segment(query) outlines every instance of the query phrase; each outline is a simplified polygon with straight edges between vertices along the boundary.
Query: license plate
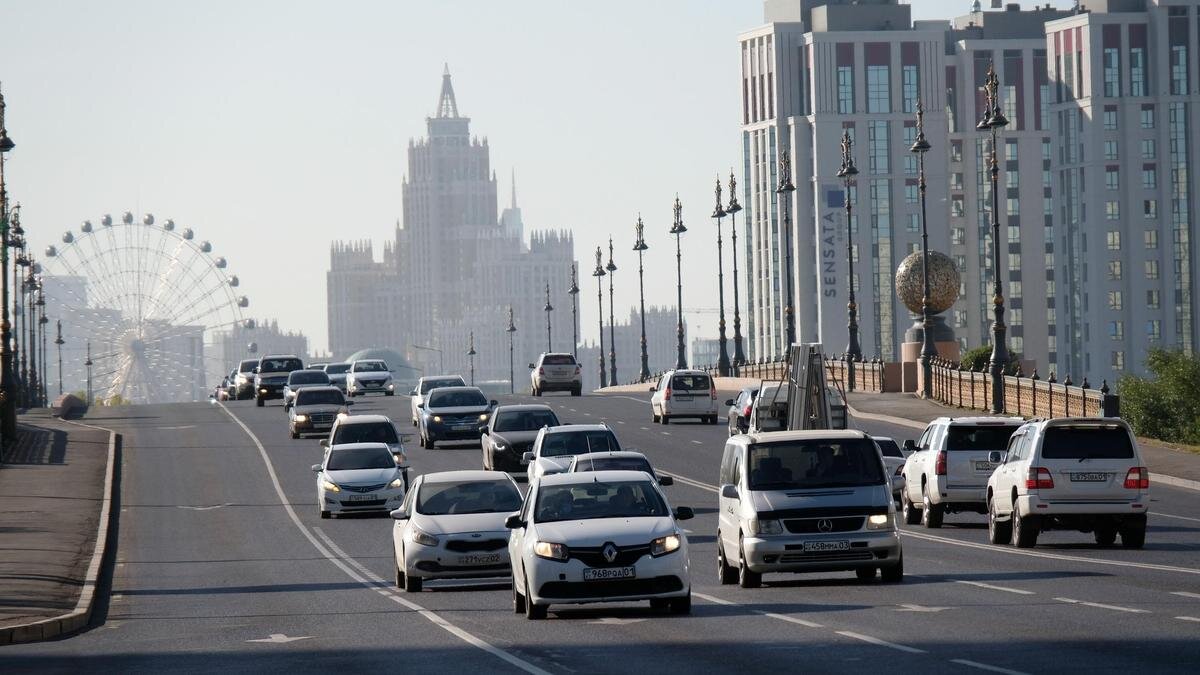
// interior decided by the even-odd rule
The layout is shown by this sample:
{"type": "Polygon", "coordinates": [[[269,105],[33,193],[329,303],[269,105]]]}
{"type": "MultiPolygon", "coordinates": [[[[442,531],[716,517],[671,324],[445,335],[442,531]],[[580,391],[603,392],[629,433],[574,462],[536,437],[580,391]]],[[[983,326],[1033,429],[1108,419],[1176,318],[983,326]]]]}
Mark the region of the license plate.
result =
{"type": "Polygon", "coordinates": [[[452,427],[453,430],[458,431],[467,431],[477,428],[469,424],[465,425],[456,425],[452,427]]]}
{"type": "Polygon", "coordinates": [[[607,568],[589,568],[583,570],[583,579],[586,581],[593,581],[635,578],[635,568],[631,566],[629,567],[607,568]]]}
{"type": "Polygon", "coordinates": [[[974,464],[976,470],[982,470],[991,471],[995,469],[995,465],[988,461],[975,461],[974,464]]]}
{"type": "Polygon", "coordinates": [[[809,552],[843,551],[849,549],[849,541],[841,540],[843,541],[813,541],[805,542],[803,546],[803,552],[809,552]]]}
{"type": "Polygon", "coordinates": [[[497,553],[495,554],[463,555],[458,557],[458,565],[480,565],[495,564],[501,562],[501,555],[497,553]]]}
{"type": "Polygon", "coordinates": [[[1088,472],[1084,473],[1070,473],[1070,481],[1075,482],[1106,482],[1108,478],[1108,474],[1101,472],[1088,472]]]}
{"type": "Polygon", "coordinates": [[[379,497],[373,494],[358,494],[347,496],[346,501],[355,502],[369,501],[373,501],[379,499],[379,497]]]}

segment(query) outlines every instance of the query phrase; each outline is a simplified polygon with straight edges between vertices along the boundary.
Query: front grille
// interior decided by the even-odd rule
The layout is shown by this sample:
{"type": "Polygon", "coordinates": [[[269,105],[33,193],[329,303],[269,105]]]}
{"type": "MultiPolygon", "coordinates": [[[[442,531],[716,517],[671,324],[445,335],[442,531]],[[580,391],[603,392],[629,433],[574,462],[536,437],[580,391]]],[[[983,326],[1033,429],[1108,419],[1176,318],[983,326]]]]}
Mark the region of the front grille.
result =
{"type": "Polygon", "coordinates": [[[319,413],[313,413],[309,415],[310,422],[314,424],[327,424],[332,423],[336,416],[335,413],[321,412],[319,413]]]}
{"type": "Polygon", "coordinates": [[[629,579],[602,581],[574,582],[553,581],[542,584],[539,594],[542,598],[551,599],[599,598],[661,594],[682,590],[683,585],[678,576],[670,575],[644,579],[629,579]]]}
{"type": "Polygon", "coordinates": [[[356,501],[342,501],[342,506],[351,508],[372,507],[379,507],[383,506],[387,503],[387,499],[376,499],[378,500],[356,501]]]}
{"type": "Polygon", "coordinates": [[[812,534],[846,532],[861,530],[864,521],[864,517],[840,517],[823,519],[818,518],[810,519],[793,519],[784,521],[785,526],[790,533],[799,534],[812,534]],[[829,522],[829,529],[821,529],[821,524],[824,520],[829,522]]]}
{"type": "Polygon", "coordinates": [[[455,552],[475,552],[480,551],[489,552],[504,549],[509,542],[505,539],[461,539],[459,540],[450,540],[446,542],[446,549],[455,552]]]}
{"type": "Polygon", "coordinates": [[[594,547],[569,547],[570,558],[578,560],[589,567],[623,567],[632,565],[643,556],[650,554],[650,544],[635,546],[617,547],[618,553],[612,562],[607,561],[602,553],[604,546],[594,547]]]}
{"type": "Polygon", "coordinates": [[[359,493],[369,493],[384,488],[387,484],[383,482],[382,484],[366,485],[341,485],[340,487],[344,490],[359,493]]]}
{"type": "Polygon", "coordinates": [[[845,562],[868,561],[875,559],[874,553],[867,551],[830,551],[803,553],[791,553],[783,554],[780,558],[781,563],[829,562],[845,562]]]}

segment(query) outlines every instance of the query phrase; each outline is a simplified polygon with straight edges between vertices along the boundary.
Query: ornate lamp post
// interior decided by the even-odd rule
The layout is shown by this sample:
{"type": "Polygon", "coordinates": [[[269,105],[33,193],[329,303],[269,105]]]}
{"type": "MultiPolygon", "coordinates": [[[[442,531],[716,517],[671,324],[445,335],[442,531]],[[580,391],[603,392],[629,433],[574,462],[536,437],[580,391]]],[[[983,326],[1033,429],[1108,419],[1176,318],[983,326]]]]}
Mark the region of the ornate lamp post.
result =
{"type": "Polygon", "coordinates": [[[9,210],[4,175],[4,155],[16,146],[8,135],[4,119],[5,102],[0,92],[0,285],[2,289],[0,293],[0,372],[0,437],[6,445],[16,440],[16,395],[13,368],[12,353],[10,349],[9,297],[8,274],[9,222],[9,210]]]}
{"type": "Polygon", "coordinates": [[[932,334],[930,289],[929,282],[929,270],[930,264],[928,240],[926,202],[926,183],[924,159],[925,154],[931,147],[925,136],[923,129],[923,119],[924,113],[922,101],[918,98],[916,108],[916,139],[910,150],[918,156],[919,177],[918,182],[921,210],[923,295],[922,302],[922,331],[923,335],[920,359],[923,380],[922,389],[922,398],[932,398],[932,364],[937,355],[932,334]]]}
{"type": "Polygon", "coordinates": [[[65,342],[62,337],[62,329],[61,320],[56,320],[56,330],[57,334],[54,343],[57,348],[58,393],[61,397],[63,393],[62,364],[62,346],[65,342]]]}
{"type": "Polygon", "coordinates": [[[572,353],[578,361],[578,321],[577,317],[578,307],[577,297],[580,290],[577,284],[577,272],[575,264],[573,262],[571,266],[570,286],[567,293],[571,295],[572,305],[572,353]]]}
{"type": "Polygon", "coordinates": [[[783,224],[785,253],[784,285],[786,291],[784,313],[786,343],[785,348],[785,353],[795,341],[795,330],[792,267],[792,248],[790,206],[791,194],[795,189],[790,177],[791,169],[789,152],[784,149],[780,161],[780,180],[776,192],[782,195],[784,220],[783,224]]]}
{"type": "MultiPolygon", "coordinates": [[[[853,143],[848,130],[844,130],[841,144],[842,152],[842,166],[836,175],[844,180],[844,203],[846,216],[848,279],[848,325],[849,339],[846,355],[851,364],[862,359],[862,353],[859,340],[857,317],[857,307],[855,298],[852,211],[850,195],[851,185],[858,173],[852,154],[853,143]]],[[[853,383],[853,366],[851,365],[849,381],[853,383]]]]}
{"type": "Polygon", "coordinates": [[[977,125],[978,130],[991,132],[991,150],[990,167],[992,198],[992,234],[994,290],[993,302],[994,321],[992,326],[993,338],[993,348],[990,358],[990,368],[992,376],[992,413],[1003,413],[1005,408],[1005,391],[1003,374],[1009,358],[1006,346],[1006,327],[1003,320],[1004,303],[1001,274],[1000,231],[998,208],[998,154],[997,133],[1009,123],[1000,106],[998,94],[999,83],[993,65],[989,65],[989,69],[985,83],[986,104],[984,117],[977,125]]]}
{"type": "Polygon", "coordinates": [[[471,331],[469,335],[469,348],[467,354],[469,358],[469,369],[471,386],[475,385],[474,379],[475,375],[474,362],[474,358],[477,353],[474,347],[473,331],[471,331]]]}
{"type": "Polygon", "coordinates": [[[730,363],[727,346],[724,300],[722,240],[721,220],[727,213],[723,207],[721,199],[722,188],[719,175],[716,180],[715,193],[715,208],[711,217],[717,220],[718,275],[719,315],[718,327],[719,331],[719,341],[718,374],[723,377],[728,377],[730,373],[730,363]]]}
{"type": "Polygon", "coordinates": [[[10,332],[12,343],[11,357],[12,367],[13,390],[17,399],[16,404],[21,407],[26,406],[23,369],[26,355],[19,347],[23,329],[21,322],[24,316],[23,303],[23,294],[20,290],[23,276],[22,270],[30,265],[32,260],[26,253],[25,248],[24,232],[20,224],[20,204],[13,206],[10,218],[12,225],[9,245],[17,251],[14,260],[12,278],[12,310],[13,328],[10,332]]]}
{"type": "Polygon", "coordinates": [[[618,269],[613,260],[613,243],[611,235],[609,241],[609,258],[606,267],[608,274],[610,296],[609,349],[610,374],[609,381],[614,386],[618,384],[616,363],[615,344],[614,295],[614,289],[613,287],[615,272],[618,269]]]}
{"type": "Polygon", "coordinates": [[[510,305],[508,309],[508,325],[505,330],[508,334],[509,339],[510,363],[510,394],[515,393],[515,380],[514,357],[514,334],[517,330],[514,323],[512,306],[510,305]]]}
{"type": "Polygon", "coordinates": [[[93,404],[92,371],[93,362],[91,357],[90,340],[86,344],[87,356],[85,364],[87,371],[86,391],[87,395],[87,405],[90,406],[93,404]]]}
{"type": "Polygon", "coordinates": [[[643,252],[649,248],[644,239],[644,227],[640,213],[636,225],[636,239],[633,250],[638,252],[639,265],[638,269],[639,279],[639,295],[641,315],[640,319],[641,327],[640,347],[641,351],[640,357],[641,361],[639,377],[642,381],[649,379],[650,375],[648,364],[648,358],[645,321],[644,283],[643,260],[643,252]]]}
{"type": "Polygon", "coordinates": [[[545,287],[546,302],[543,309],[546,313],[547,352],[552,352],[551,327],[551,313],[554,309],[550,302],[550,286],[548,282],[545,287]]]}
{"type": "Polygon", "coordinates": [[[29,374],[26,383],[27,393],[25,398],[27,406],[37,407],[37,393],[39,389],[37,367],[37,336],[36,297],[35,293],[37,284],[36,273],[37,265],[32,261],[24,283],[24,290],[28,295],[28,299],[25,303],[28,314],[25,320],[28,332],[26,344],[26,350],[29,354],[29,374]]]}
{"type": "Polygon", "coordinates": [[[48,391],[46,379],[48,373],[47,360],[47,349],[46,326],[48,322],[45,312],[44,288],[40,277],[38,283],[38,297],[36,303],[39,316],[38,323],[38,329],[40,341],[40,353],[42,378],[38,392],[39,396],[39,406],[46,407],[48,400],[48,391]]]}
{"type": "Polygon", "coordinates": [[[731,217],[731,230],[733,254],[733,274],[734,350],[733,365],[735,370],[746,363],[746,358],[743,348],[743,337],[741,331],[740,309],[737,260],[738,256],[737,243],[736,215],[742,208],[736,198],[736,180],[731,169],[729,184],[729,201],[724,211],[731,217]]]}
{"type": "Polygon", "coordinates": [[[682,207],[678,195],[675,199],[673,224],[669,232],[675,235],[677,246],[677,311],[678,315],[677,324],[677,356],[676,369],[687,369],[686,350],[684,340],[684,327],[682,309],[681,246],[679,236],[687,231],[681,218],[682,207]]]}
{"type": "Polygon", "coordinates": [[[604,361],[604,342],[603,319],[603,278],[606,274],[602,259],[603,258],[602,249],[598,246],[595,253],[596,266],[591,276],[597,277],[598,289],[598,315],[599,337],[599,375],[601,388],[607,387],[607,376],[604,361]]]}

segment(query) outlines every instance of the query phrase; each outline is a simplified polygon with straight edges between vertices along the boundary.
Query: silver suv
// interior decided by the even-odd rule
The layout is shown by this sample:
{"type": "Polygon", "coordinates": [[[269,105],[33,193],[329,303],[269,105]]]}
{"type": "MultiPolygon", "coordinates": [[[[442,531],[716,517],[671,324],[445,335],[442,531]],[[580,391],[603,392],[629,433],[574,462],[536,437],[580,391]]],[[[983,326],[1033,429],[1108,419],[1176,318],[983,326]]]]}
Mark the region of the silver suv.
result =
{"type": "Polygon", "coordinates": [[[1013,433],[1006,453],[997,452],[993,458],[1002,462],[989,479],[987,489],[989,540],[994,544],[1010,543],[1019,547],[1034,547],[1040,532],[1053,529],[1066,529],[1093,533],[1097,545],[1113,545],[1119,533],[1123,547],[1136,549],[1144,546],[1149,500],[1149,474],[1129,425],[1118,418],[1061,418],[1030,422],[1013,433]]]}
{"type": "Polygon", "coordinates": [[[570,391],[572,396],[580,396],[582,392],[582,381],[581,368],[573,355],[569,353],[543,353],[535,364],[530,362],[532,394],[539,397],[546,391],[570,391]]]}

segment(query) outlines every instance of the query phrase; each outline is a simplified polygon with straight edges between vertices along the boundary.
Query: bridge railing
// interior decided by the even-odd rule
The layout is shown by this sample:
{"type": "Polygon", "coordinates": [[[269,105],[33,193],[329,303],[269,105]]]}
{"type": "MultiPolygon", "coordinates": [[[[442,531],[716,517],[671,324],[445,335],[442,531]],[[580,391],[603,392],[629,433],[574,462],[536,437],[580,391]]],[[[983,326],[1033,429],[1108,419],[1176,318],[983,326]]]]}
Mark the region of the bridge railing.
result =
{"type": "MultiPolygon", "coordinates": [[[[1023,376],[1018,369],[1018,374],[1003,376],[1005,414],[1027,417],[1110,416],[1119,416],[1119,397],[1111,393],[1106,380],[1099,389],[1092,389],[1086,377],[1078,387],[1072,382],[1069,373],[1060,384],[1053,372],[1044,381],[1035,370],[1031,376],[1023,376]]],[[[973,410],[990,411],[993,376],[982,366],[974,371],[958,362],[935,358],[932,368],[932,398],[946,405],[973,410]]]]}

